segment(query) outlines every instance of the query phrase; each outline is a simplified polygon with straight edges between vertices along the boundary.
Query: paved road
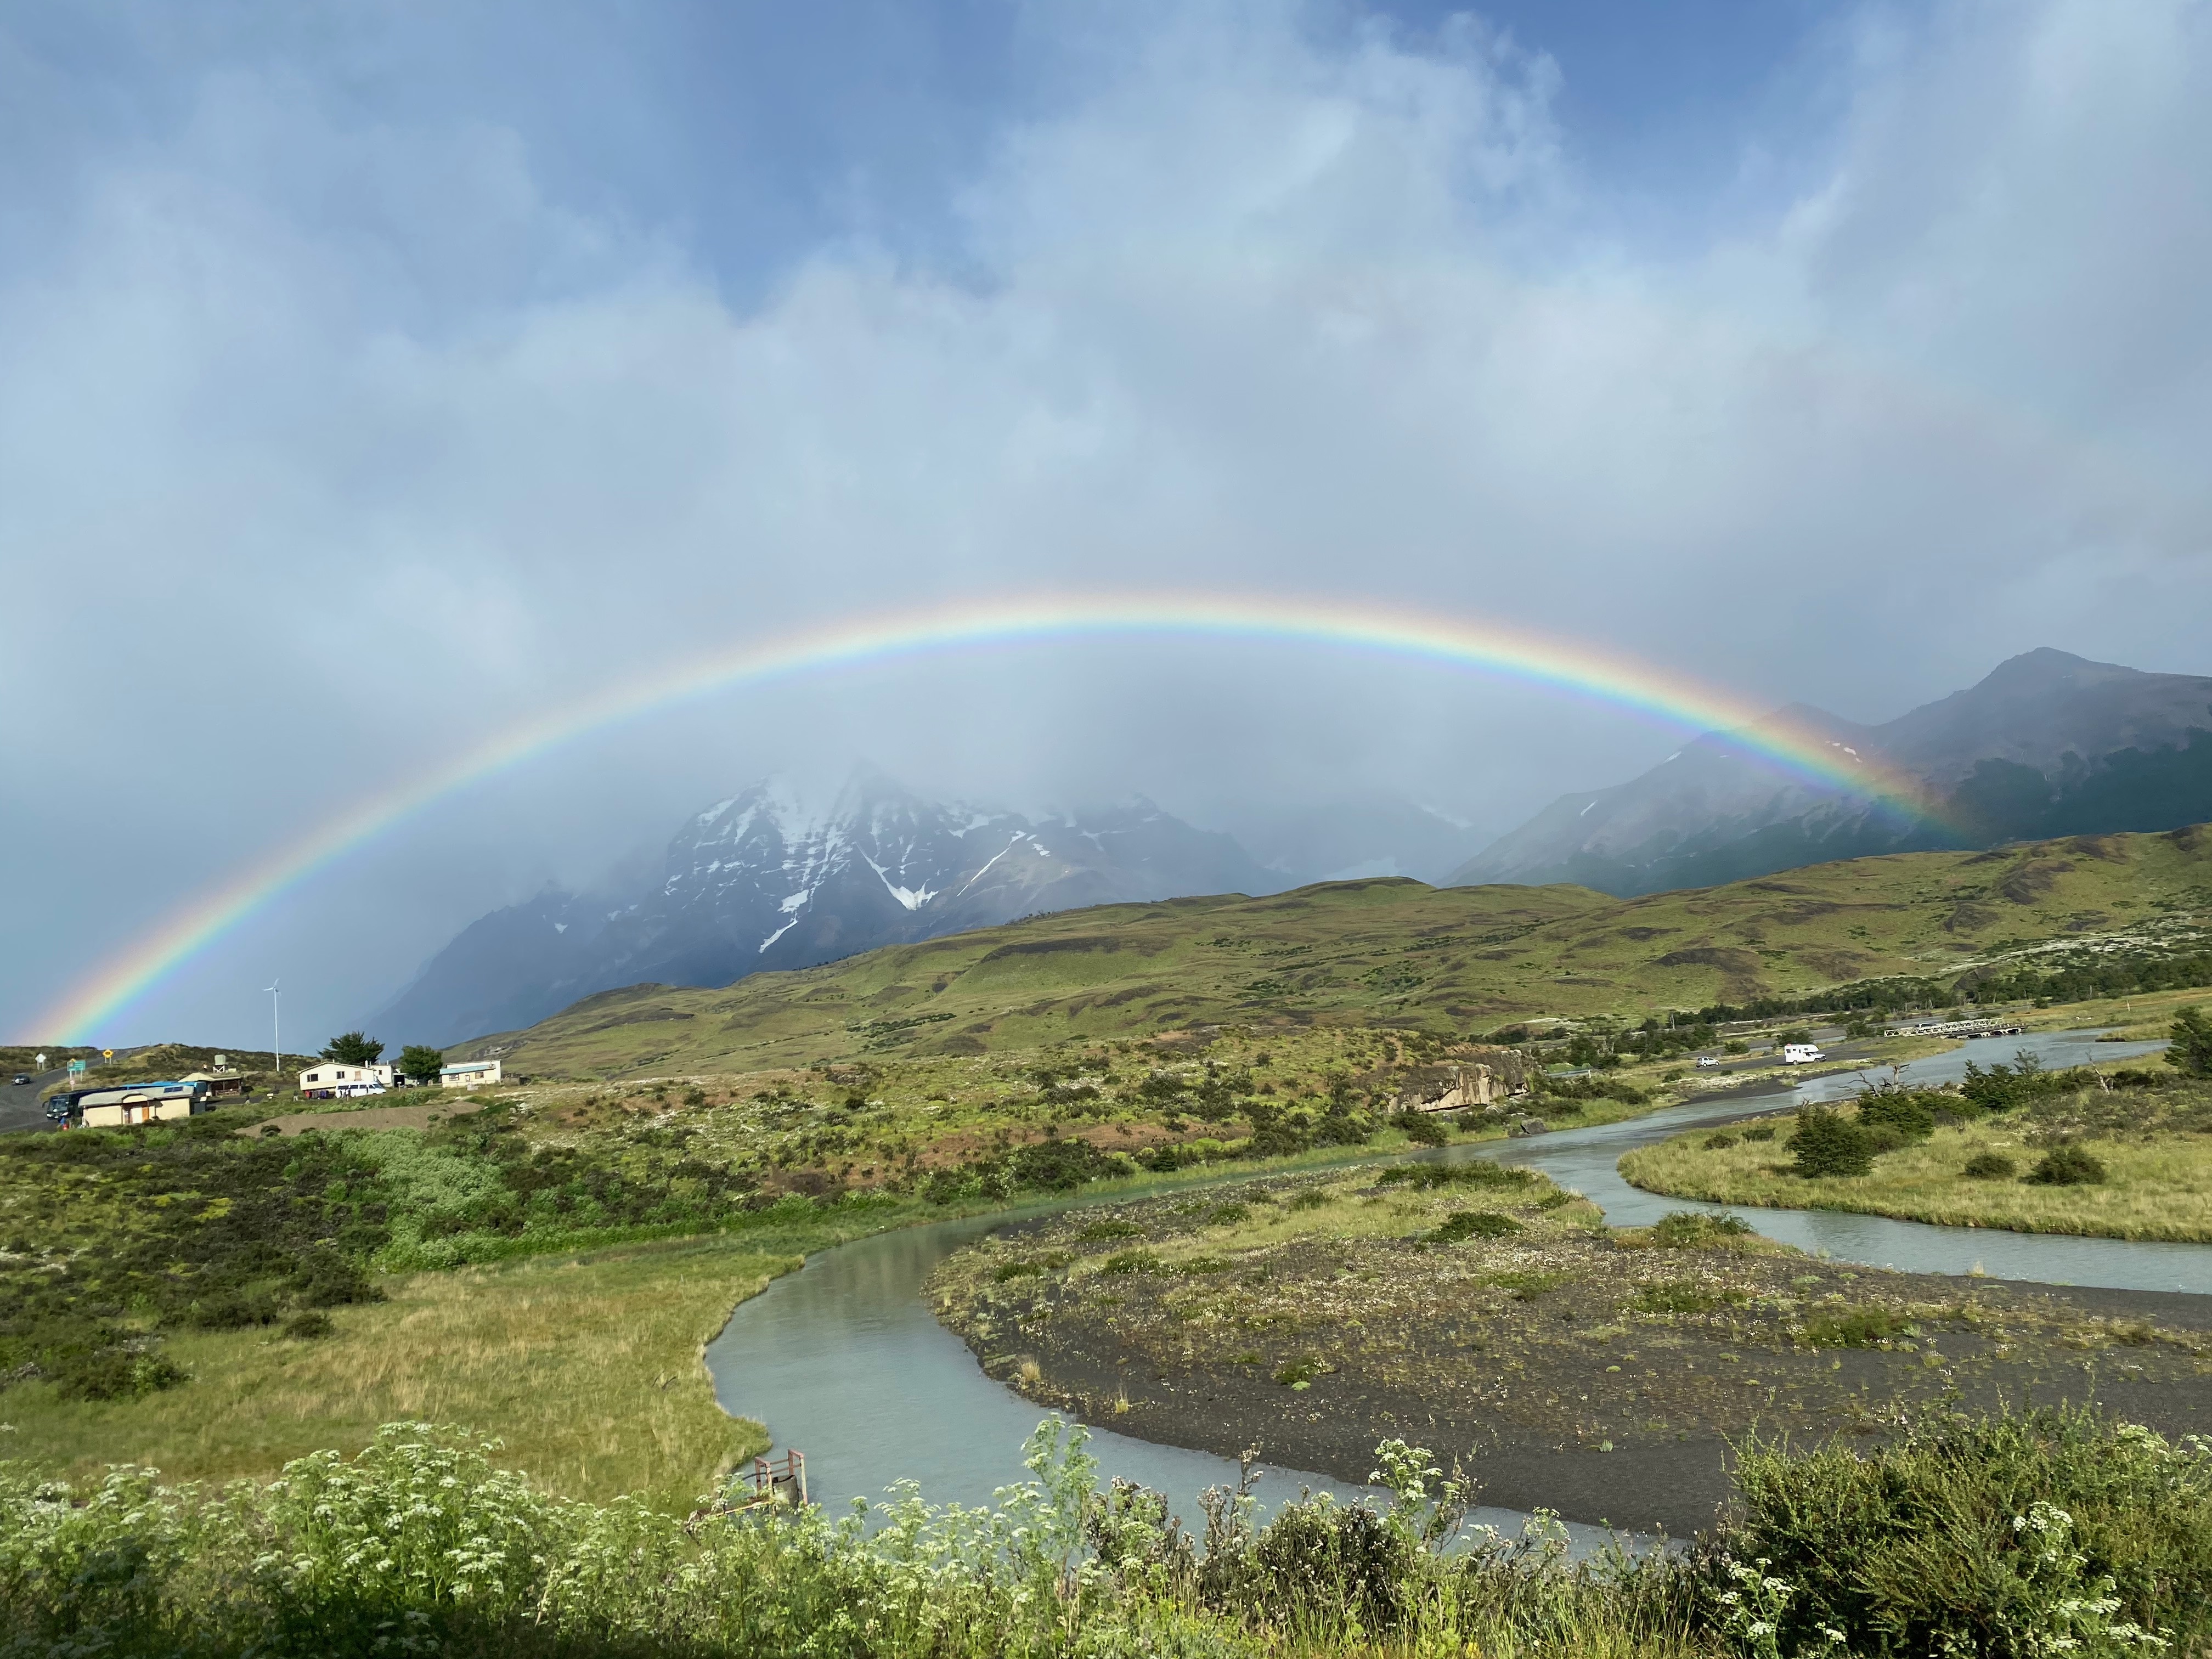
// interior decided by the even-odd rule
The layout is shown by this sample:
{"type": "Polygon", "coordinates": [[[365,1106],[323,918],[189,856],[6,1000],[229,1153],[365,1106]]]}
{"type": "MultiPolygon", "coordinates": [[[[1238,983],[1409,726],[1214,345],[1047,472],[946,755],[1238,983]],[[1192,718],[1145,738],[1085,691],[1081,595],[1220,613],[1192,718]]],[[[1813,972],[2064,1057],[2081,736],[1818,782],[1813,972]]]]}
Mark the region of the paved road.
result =
{"type": "MultiPolygon", "coordinates": [[[[31,1084],[21,1086],[0,1081],[0,1132],[46,1128],[52,1127],[39,1103],[45,1088],[66,1076],[65,1070],[57,1069],[36,1075],[31,1084]]],[[[0,1073],[0,1079],[13,1078],[15,1073],[0,1073]]]]}

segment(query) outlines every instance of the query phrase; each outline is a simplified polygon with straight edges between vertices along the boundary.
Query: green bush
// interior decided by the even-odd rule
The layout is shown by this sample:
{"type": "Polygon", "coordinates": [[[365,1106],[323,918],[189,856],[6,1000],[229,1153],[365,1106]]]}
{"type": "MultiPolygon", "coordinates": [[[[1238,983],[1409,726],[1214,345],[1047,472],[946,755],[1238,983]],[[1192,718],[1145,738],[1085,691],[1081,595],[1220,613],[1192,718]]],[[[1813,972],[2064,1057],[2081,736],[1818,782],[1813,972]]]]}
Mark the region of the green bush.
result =
{"type": "Polygon", "coordinates": [[[1431,1147],[1440,1147],[1448,1144],[1450,1138],[1448,1127],[1437,1114],[1407,1111],[1400,1114],[1394,1121],[1401,1132],[1416,1143],[1431,1147]]]}
{"type": "Polygon", "coordinates": [[[1983,1152],[1969,1159],[1963,1167],[1962,1173],[1966,1178],[1976,1180],[2008,1180],[2015,1175],[2017,1166],[2013,1159],[2002,1154],[1995,1152],[1983,1152]]]}
{"type": "MultiPolygon", "coordinates": [[[[1031,1480],[1000,1490],[994,1509],[933,1508],[912,1493],[835,1520],[821,1508],[762,1513],[711,1500],[688,1521],[634,1503],[568,1504],[491,1461],[495,1448],[428,1425],[387,1425],[356,1457],[322,1452],[287,1464],[280,1480],[215,1492],[162,1489],[151,1471],[120,1468],[87,1488],[0,1463],[0,1652],[138,1659],[356,1659],[408,1651],[488,1659],[741,1659],[781,1652],[836,1659],[1093,1659],[1150,1654],[1218,1659],[1343,1652],[1771,1656],[1844,1652],[1875,1659],[1954,1653],[1996,1659],[2143,1652],[2129,1624],[2159,1631],[2176,1656],[2203,1653],[2212,1637],[2212,1455],[2082,1411],[1980,1419],[1921,1418],[1875,1446],[1739,1447],[1735,1512],[1693,1550],[1569,1558],[1564,1528],[1540,1516],[1517,1540],[1479,1533],[1453,1550],[1472,1485],[1400,1441],[1382,1444],[1371,1480],[1395,1494],[1387,1508],[1306,1498],[1255,1528],[1250,1478],[1202,1495],[1203,1539],[1184,1533],[1160,1495],[1122,1481],[1102,1492],[1081,1431],[1049,1419],[1026,1449],[1031,1480]]],[[[1322,1373],[1309,1358],[1279,1371],[1290,1387],[1322,1373]]]]}
{"type": "Polygon", "coordinates": [[[1869,1130],[1886,1129],[1897,1138],[1897,1145],[1928,1140],[1936,1126],[1936,1107],[1945,1097],[1904,1089],[1876,1088],[1863,1093],[1857,1100],[1857,1121],[1861,1127],[1869,1130]]]}
{"type": "Polygon", "coordinates": [[[1499,1212],[1476,1211],[1460,1211],[1450,1215],[1440,1224],[1425,1236],[1430,1242],[1441,1244],[1456,1243],[1472,1238],[1500,1238],[1524,1232],[1524,1224],[1499,1212]]]}
{"type": "Polygon", "coordinates": [[[1524,1168],[1504,1165],[1486,1158],[1472,1158],[1455,1163],[1423,1163],[1400,1164],[1385,1170],[1376,1180],[1379,1186],[1405,1184],[1425,1189],[1455,1184],[1497,1188],[1530,1186],[1543,1179],[1538,1173],[1524,1168]]]}
{"type": "Polygon", "coordinates": [[[1642,1286],[1631,1297],[1629,1305],[1637,1311],[1658,1314],[1693,1314],[1741,1304],[1748,1300],[1747,1292],[1732,1289],[1713,1290],[1692,1281],[1680,1281],[1642,1286]]]}
{"type": "Polygon", "coordinates": [[[1865,1176],[1870,1172],[1877,1148],[1872,1135],[1856,1124],[1826,1107],[1807,1106],[1797,1113],[1797,1128],[1790,1144],[1795,1153],[1794,1173],[1808,1179],[1865,1176]]]}
{"type": "Polygon", "coordinates": [[[1716,1132],[1704,1138],[1702,1145],[1705,1150],[1723,1150],[1733,1147],[1738,1144],[1738,1137],[1726,1132],[1716,1132]]]}
{"type": "Polygon", "coordinates": [[[2148,1431],[2077,1410],[2057,1409],[1974,1420],[1939,1417],[1917,1421],[1893,1443],[1861,1450],[1838,1443],[1800,1455],[1768,1442],[1741,1448],[1736,1475],[1742,1515],[1725,1535],[1725,1555],[1709,1567],[1716,1591],[1739,1587],[1724,1568],[1755,1561],[1790,1588],[1773,1652],[1826,1651],[1825,1626],[1843,1631],[1853,1655],[1913,1656],[1956,1652],[2015,1659],[2068,1650],[2112,1655],[2141,1649],[2119,1626],[2163,1627],[2176,1652],[2198,1652],[2212,1632],[2212,1459],[2201,1444],[2176,1449],[2148,1431]]]}
{"type": "Polygon", "coordinates": [[[2080,1146],[2068,1142],[2050,1149],[2023,1179],[2034,1184],[2069,1186],[2103,1183],[2108,1175],[2103,1164],[2080,1146]]]}
{"type": "Polygon", "coordinates": [[[2192,1006],[2179,1011],[2169,1029],[2170,1044],[2165,1056],[2166,1062],[2189,1077],[2212,1078],[2212,1018],[2208,1018],[2200,1006],[2192,1006]]]}
{"type": "Polygon", "coordinates": [[[1651,1241],[1666,1249],[1705,1249],[1750,1236],[1755,1231],[1749,1223],[1735,1214],[1715,1215],[1702,1212],[1673,1212],[1662,1218],[1651,1229],[1651,1241]]]}
{"type": "Polygon", "coordinates": [[[1817,1347],[1863,1348],[1876,1346],[1908,1333],[1911,1322],[1904,1314],[1893,1310],[1863,1306],[1840,1311],[1822,1311],[1808,1319],[1805,1328],[1805,1339],[1817,1347]]]}
{"type": "Polygon", "coordinates": [[[1099,1268],[1099,1272],[1105,1274],[1121,1275],[1159,1272],[1164,1265],[1156,1253],[1147,1250],[1137,1249],[1116,1253],[1107,1257],[1099,1268]]]}

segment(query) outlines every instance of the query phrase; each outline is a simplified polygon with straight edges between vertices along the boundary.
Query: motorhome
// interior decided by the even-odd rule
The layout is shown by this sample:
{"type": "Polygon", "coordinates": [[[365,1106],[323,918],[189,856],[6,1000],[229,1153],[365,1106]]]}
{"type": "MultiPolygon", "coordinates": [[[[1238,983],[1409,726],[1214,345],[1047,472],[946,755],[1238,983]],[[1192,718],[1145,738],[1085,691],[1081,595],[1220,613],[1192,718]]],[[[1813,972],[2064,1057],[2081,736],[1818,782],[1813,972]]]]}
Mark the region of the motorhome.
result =
{"type": "Polygon", "coordinates": [[[1783,1051],[1784,1064],[1793,1065],[1813,1063],[1822,1060],[1826,1057],[1816,1043],[1793,1043],[1784,1045],[1783,1051]]]}
{"type": "Polygon", "coordinates": [[[186,1081],[151,1081],[81,1091],[68,1097],[70,1115],[86,1127],[113,1127],[185,1118],[211,1108],[206,1085],[186,1081]]]}

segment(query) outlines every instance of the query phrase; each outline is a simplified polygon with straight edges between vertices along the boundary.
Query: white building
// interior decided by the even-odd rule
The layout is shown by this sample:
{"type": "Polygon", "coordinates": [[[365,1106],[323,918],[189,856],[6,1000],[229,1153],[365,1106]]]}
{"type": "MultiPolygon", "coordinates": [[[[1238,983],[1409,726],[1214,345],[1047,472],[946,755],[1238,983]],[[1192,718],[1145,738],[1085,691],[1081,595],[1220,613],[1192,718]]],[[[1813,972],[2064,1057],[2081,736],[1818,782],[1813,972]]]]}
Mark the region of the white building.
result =
{"type": "Polygon", "coordinates": [[[495,1060],[458,1062],[442,1066],[440,1075],[441,1087],[465,1089],[500,1085],[503,1079],[501,1061],[495,1060]]]}
{"type": "Polygon", "coordinates": [[[392,1086],[395,1068],[387,1064],[360,1064],[325,1061],[299,1074],[299,1092],[302,1098],[319,1099],[348,1098],[383,1093],[392,1086]]]}

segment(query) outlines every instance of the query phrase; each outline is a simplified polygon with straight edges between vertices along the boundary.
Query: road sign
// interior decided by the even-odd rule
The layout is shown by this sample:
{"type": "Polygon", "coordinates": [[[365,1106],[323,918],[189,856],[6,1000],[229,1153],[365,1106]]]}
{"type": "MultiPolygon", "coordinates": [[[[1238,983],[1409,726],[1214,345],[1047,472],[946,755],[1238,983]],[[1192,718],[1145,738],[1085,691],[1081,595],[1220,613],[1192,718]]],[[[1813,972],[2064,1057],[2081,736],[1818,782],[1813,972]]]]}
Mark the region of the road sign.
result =
{"type": "Polygon", "coordinates": [[[102,1049],[102,1059],[112,1059],[113,1056],[113,1051],[110,1049],[102,1049]]]}
{"type": "Polygon", "coordinates": [[[70,1060],[67,1069],[70,1076],[81,1075],[87,1070],[87,1061],[82,1058],[70,1060]]]}

